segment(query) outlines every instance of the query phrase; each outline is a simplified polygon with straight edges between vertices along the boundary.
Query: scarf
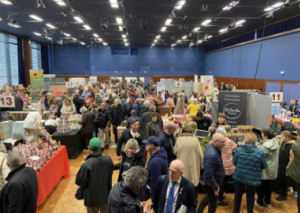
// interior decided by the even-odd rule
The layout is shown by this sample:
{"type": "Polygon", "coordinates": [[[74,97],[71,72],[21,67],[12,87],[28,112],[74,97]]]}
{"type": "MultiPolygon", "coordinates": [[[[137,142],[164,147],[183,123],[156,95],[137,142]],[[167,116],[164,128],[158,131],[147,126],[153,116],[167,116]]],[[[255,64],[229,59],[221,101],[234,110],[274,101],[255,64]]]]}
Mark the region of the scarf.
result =
{"type": "Polygon", "coordinates": [[[156,136],[158,136],[160,132],[160,129],[158,123],[154,123],[152,120],[152,124],[154,125],[155,131],[156,136]]]}

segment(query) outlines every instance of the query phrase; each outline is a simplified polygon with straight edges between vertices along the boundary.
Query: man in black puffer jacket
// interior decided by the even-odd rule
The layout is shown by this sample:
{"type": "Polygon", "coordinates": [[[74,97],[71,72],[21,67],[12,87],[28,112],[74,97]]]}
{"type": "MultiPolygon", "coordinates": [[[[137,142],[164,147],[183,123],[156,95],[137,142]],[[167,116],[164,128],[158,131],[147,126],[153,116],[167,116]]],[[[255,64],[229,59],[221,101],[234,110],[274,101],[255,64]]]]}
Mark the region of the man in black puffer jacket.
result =
{"type": "Polygon", "coordinates": [[[74,94],[73,97],[73,102],[76,108],[76,112],[79,113],[80,113],[80,110],[83,105],[84,102],[83,99],[79,98],[79,95],[78,94],[74,94]]]}
{"type": "Polygon", "coordinates": [[[109,129],[111,125],[112,120],[111,116],[111,112],[107,107],[106,109],[106,104],[104,101],[102,104],[101,102],[100,108],[98,111],[96,120],[95,120],[97,127],[99,131],[99,136],[102,143],[101,145],[103,149],[108,147],[110,140],[109,133],[109,129]],[[106,138],[104,142],[104,133],[106,138]]]}

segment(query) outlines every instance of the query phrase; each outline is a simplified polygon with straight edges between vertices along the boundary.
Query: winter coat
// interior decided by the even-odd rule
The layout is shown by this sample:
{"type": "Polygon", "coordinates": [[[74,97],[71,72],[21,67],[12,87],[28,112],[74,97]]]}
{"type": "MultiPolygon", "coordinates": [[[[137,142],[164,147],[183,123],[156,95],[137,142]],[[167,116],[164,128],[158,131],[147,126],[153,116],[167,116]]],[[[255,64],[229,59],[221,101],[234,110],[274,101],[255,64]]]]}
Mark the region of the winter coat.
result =
{"type": "Polygon", "coordinates": [[[13,111],[23,111],[24,102],[23,101],[20,97],[16,96],[14,96],[15,102],[15,108],[9,108],[6,110],[13,111]]]}
{"type": "Polygon", "coordinates": [[[108,127],[109,128],[111,126],[112,118],[111,119],[111,114],[110,110],[106,108],[103,111],[100,107],[97,114],[96,122],[97,128],[104,128],[108,127]]]}
{"type": "Polygon", "coordinates": [[[164,148],[162,146],[161,148],[151,155],[147,163],[146,169],[149,173],[149,175],[144,187],[148,188],[149,185],[150,189],[149,191],[151,195],[153,194],[155,187],[155,185],[159,177],[159,176],[168,174],[168,157],[166,152],[164,148]]]}
{"type": "MultiPolygon", "coordinates": [[[[0,191],[2,186],[3,187],[6,182],[7,184],[6,178],[10,172],[10,170],[6,163],[7,163],[6,157],[7,159],[7,154],[3,152],[0,151],[0,191]]],[[[2,145],[4,146],[3,143],[2,145]]],[[[6,152],[6,149],[5,150],[6,152]]]]}
{"type": "Polygon", "coordinates": [[[233,142],[233,141],[228,138],[226,138],[225,144],[221,151],[221,156],[223,161],[223,165],[225,170],[225,175],[227,176],[231,176],[233,174],[235,167],[232,162],[233,154],[233,153],[237,148],[237,144],[233,142]]]}
{"type": "Polygon", "coordinates": [[[172,110],[174,108],[175,108],[174,100],[172,98],[168,98],[166,102],[166,106],[167,106],[172,110]]]}
{"type": "Polygon", "coordinates": [[[82,117],[82,121],[79,123],[83,125],[83,130],[84,134],[90,134],[94,132],[95,130],[95,125],[94,121],[95,119],[95,115],[91,112],[88,111],[84,113],[82,117]]]}
{"type": "Polygon", "coordinates": [[[79,186],[84,187],[84,205],[88,207],[99,207],[108,203],[108,196],[111,189],[112,184],[113,164],[112,159],[108,156],[102,155],[101,151],[89,155],[86,160],[82,165],[76,176],[75,184],[79,186]]]}
{"type": "Polygon", "coordinates": [[[55,103],[55,96],[53,94],[49,93],[46,95],[46,97],[49,107],[53,104],[54,101],[55,103]]]}
{"type": "Polygon", "coordinates": [[[287,173],[293,180],[299,184],[300,182],[300,142],[295,142],[297,143],[293,144],[291,149],[290,156],[293,156],[292,159],[290,166],[287,169],[287,173]]]}
{"type": "Polygon", "coordinates": [[[131,110],[135,110],[137,115],[139,116],[140,115],[141,107],[136,101],[131,107],[131,110]]]}
{"type": "Polygon", "coordinates": [[[268,167],[262,171],[262,180],[275,180],[277,177],[279,161],[279,152],[278,148],[279,146],[277,141],[274,137],[273,139],[269,139],[263,142],[258,148],[264,152],[266,156],[266,160],[268,165],[268,167]]]}
{"type": "Polygon", "coordinates": [[[182,101],[180,97],[178,97],[176,105],[174,110],[174,114],[184,114],[185,110],[185,104],[183,100],[182,101]]]}
{"type": "Polygon", "coordinates": [[[82,99],[78,97],[77,97],[73,99],[73,102],[76,108],[76,112],[79,113],[80,113],[80,109],[83,105],[84,102],[83,99],[82,99]]]}
{"type": "Polygon", "coordinates": [[[176,142],[176,137],[175,139],[174,135],[169,136],[169,135],[165,133],[165,131],[161,132],[163,133],[160,133],[159,137],[157,138],[159,138],[161,143],[160,144],[161,147],[164,147],[165,151],[166,150],[168,157],[168,164],[170,165],[171,162],[176,159],[176,157],[173,152],[173,147],[175,146],[176,142]],[[170,140],[172,140],[173,144],[171,144],[170,140]]]}
{"type": "Polygon", "coordinates": [[[126,129],[121,136],[117,145],[117,149],[116,150],[117,156],[120,156],[121,150],[123,145],[124,147],[125,145],[129,139],[135,139],[137,140],[140,147],[145,145],[142,142],[142,140],[146,139],[144,137],[144,135],[142,131],[138,130],[138,132],[140,135],[140,137],[138,138],[133,138],[133,135],[132,137],[130,130],[131,132],[131,128],[127,129],[126,129]]]}
{"type": "Polygon", "coordinates": [[[138,197],[139,196],[127,187],[124,186],[122,182],[119,182],[114,185],[109,194],[108,199],[108,213],[142,213],[142,207],[139,201],[138,197]]]}
{"type": "Polygon", "coordinates": [[[116,106],[113,110],[113,118],[112,120],[113,126],[117,126],[116,127],[120,125],[121,125],[121,124],[124,120],[125,116],[125,112],[122,107],[122,105],[120,105],[116,106]]]}
{"type": "Polygon", "coordinates": [[[96,102],[99,106],[102,102],[102,101],[101,97],[96,97],[95,100],[95,104],[96,102]]]}
{"type": "MultiPolygon", "coordinates": [[[[139,151],[141,150],[137,150],[135,154],[134,154],[130,163],[130,168],[136,166],[140,166],[145,167],[144,155],[145,151],[146,150],[139,151]]],[[[119,182],[123,180],[122,173],[123,175],[123,166],[126,155],[126,153],[125,152],[121,152],[121,155],[122,159],[121,163],[114,165],[114,170],[119,169],[118,183],[119,182]]]]}
{"type": "Polygon", "coordinates": [[[139,117],[141,118],[143,114],[150,111],[150,109],[149,108],[145,108],[141,110],[139,117]]]}
{"type": "Polygon", "coordinates": [[[278,176],[276,176],[280,179],[285,178],[286,176],[286,169],[288,164],[290,160],[290,151],[292,146],[295,142],[294,140],[290,140],[288,143],[284,142],[282,142],[279,148],[279,159],[278,176]]]}
{"type": "Polygon", "coordinates": [[[184,163],[185,167],[185,170],[183,174],[183,176],[189,180],[193,183],[195,187],[198,186],[200,177],[200,169],[203,168],[203,154],[202,149],[201,149],[199,140],[191,134],[187,133],[185,133],[178,137],[176,143],[174,147],[174,154],[178,157],[176,158],[180,160],[184,163]]]}
{"type": "Polygon", "coordinates": [[[71,102],[69,106],[66,105],[66,101],[67,99],[65,99],[63,103],[63,105],[61,109],[61,114],[66,114],[67,111],[69,114],[74,114],[76,113],[76,109],[75,105],[74,105],[72,100],[70,99],[67,100],[71,100],[71,102]]]}
{"type": "Polygon", "coordinates": [[[3,186],[0,192],[0,213],[11,213],[15,212],[22,213],[35,213],[37,209],[38,189],[38,183],[36,171],[30,167],[26,167],[25,163],[10,172],[6,179],[7,180],[7,184],[3,186]]]}
{"type": "Polygon", "coordinates": [[[160,129],[157,135],[155,131],[155,127],[154,125],[156,124],[152,124],[154,123],[150,121],[150,122],[147,123],[146,130],[146,138],[144,139],[148,139],[150,136],[154,136],[158,137],[161,129],[160,128],[159,124],[158,123],[158,128],[160,129]]]}
{"type": "Polygon", "coordinates": [[[264,169],[268,166],[264,152],[262,150],[258,149],[254,143],[246,142],[244,146],[239,147],[236,151],[233,158],[233,163],[236,167],[234,172],[233,175],[233,179],[237,181],[238,182],[252,186],[256,186],[261,185],[261,181],[262,171],[264,169]]]}
{"type": "MultiPolygon", "coordinates": [[[[139,124],[140,131],[141,129],[144,133],[146,132],[147,124],[150,120],[151,122],[151,116],[153,112],[154,111],[148,111],[150,112],[145,112],[142,117],[140,121],[140,126],[139,124]]],[[[160,129],[163,129],[163,124],[164,123],[160,122],[159,121],[160,129]]],[[[161,121],[162,121],[162,119],[160,115],[159,116],[158,120],[161,121]]]]}
{"type": "Polygon", "coordinates": [[[129,103],[124,100],[122,100],[122,107],[125,113],[125,116],[130,116],[130,107],[129,103]]]}

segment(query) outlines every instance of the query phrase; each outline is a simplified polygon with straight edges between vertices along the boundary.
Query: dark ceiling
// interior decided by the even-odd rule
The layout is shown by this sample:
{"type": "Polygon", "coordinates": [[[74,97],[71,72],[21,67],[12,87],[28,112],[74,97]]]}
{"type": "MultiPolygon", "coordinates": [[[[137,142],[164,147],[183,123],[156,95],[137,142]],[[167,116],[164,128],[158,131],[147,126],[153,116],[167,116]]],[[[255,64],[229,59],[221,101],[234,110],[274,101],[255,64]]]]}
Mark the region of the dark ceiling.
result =
{"type": "MultiPolygon", "coordinates": [[[[56,42],[61,40],[65,43],[72,44],[79,44],[79,40],[89,45],[103,45],[103,42],[96,42],[93,33],[97,33],[109,46],[123,46],[124,44],[122,37],[123,32],[119,30],[119,26],[116,21],[116,17],[122,17],[124,23],[127,23],[128,40],[131,46],[150,46],[157,35],[161,35],[155,46],[170,46],[178,40],[183,40],[176,45],[181,46],[187,46],[192,42],[197,43],[197,40],[202,40],[209,35],[213,35],[210,39],[201,43],[204,47],[255,29],[264,26],[265,16],[266,12],[264,10],[268,5],[272,5],[278,2],[285,2],[285,0],[240,0],[238,4],[229,11],[222,11],[224,7],[232,2],[231,0],[187,0],[181,10],[174,10],[172,21],[164,33],[160,31],[166,21],[170,16],[175,6],[179,0],[117,0],[119,8],[112,8],[109,0],[73,0],[65,1],[67,6],[60,6],[53,0],[9,0],[13,5],[5,5],[0,1],[0,30],[22,36],[27,36],[37,41],[51,44],[50,40],[43,38],[45,29],[50,37],[52,32],[53,44],[59,44],[56,42]],[[245,19],[246,21],[242,26],[231,30],[223,34],[219,34],[219,30],[225,28],[233,22],[245,19]],[[76,21],[72,16],[77,15],[82,17],[85,23],[93,29],[89,30],[84,29],[83,24],[76,21]],[[15,28],[8,25],[8,15],[18,22],[21,28],[15,28]],[[206,26],[202,26],[198,33],[192,33],[193,29],[200,26],[206,19],[214,20],[206,26]],[[100,25],[102,17],[108,19],[108,27],[105,31],[101,29],[100,25]],[[33,14],[43,19],[43,22],[38,22],[28,16],[33,14]],[[37,2],[42,1],[47,9],[35,8],[37,2]],[[62,33],[70,33],[72,37],[77,39],[76,43],[62,33]],[[57,27],[55,30],[51,30],[44,24],[49,23],[57,27]],[[146,24],[146,30],[140,27],[141,22],[146,24]],[[42,36],[37,36],[32,32],[37,32],[42,34],[42,36]],[[184,40],[180,39],[185,35],[188,37],[184,40]]],[[[292,5],[288,8],[283,7],[274,13],[272,18],[267,18],[266,24],[273,23],[300,14],[300,0],[292,0],[292,5]]]]}

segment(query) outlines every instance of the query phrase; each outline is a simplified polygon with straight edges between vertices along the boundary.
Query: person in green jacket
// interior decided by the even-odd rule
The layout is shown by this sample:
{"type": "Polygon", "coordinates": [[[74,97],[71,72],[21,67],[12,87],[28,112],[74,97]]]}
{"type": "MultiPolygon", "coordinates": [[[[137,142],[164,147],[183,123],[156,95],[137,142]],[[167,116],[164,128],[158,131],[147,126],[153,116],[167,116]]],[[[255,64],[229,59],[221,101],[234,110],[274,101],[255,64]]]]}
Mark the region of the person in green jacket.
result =
{"type": "MultiPolygon", "coordinates": [[[[287,168],[287,173],[286,175],[291,177],[295,182],[297,191],[300,192],[300,138],[298,135],[297,140],[297,142],[293,144],[291,149],[290,152],[290,159],[292,159],[288,165],[287,168]]],[[[297,201],[298,213],[300,209],[300,196],[297,197],[297,201]]]]}
{"type": "Polygon", "coordinates": [[[277,140],[274,137],[274,132],[271,128],[267,128],[262,130],[262,137],[264,141],[262,143],[258,148],[264,152],[265,153],[268,166],[266,169],[262,170],[262,181],[261,185],[258,189],[258,198],[254,205],[258,206],[261,210],[262,209],[264,205],[270,208],[271,206],[271,198],[273,183],[276,178],[277,178],[279,159],[279,151],[278,147],[279,147],[277,140]]]}

